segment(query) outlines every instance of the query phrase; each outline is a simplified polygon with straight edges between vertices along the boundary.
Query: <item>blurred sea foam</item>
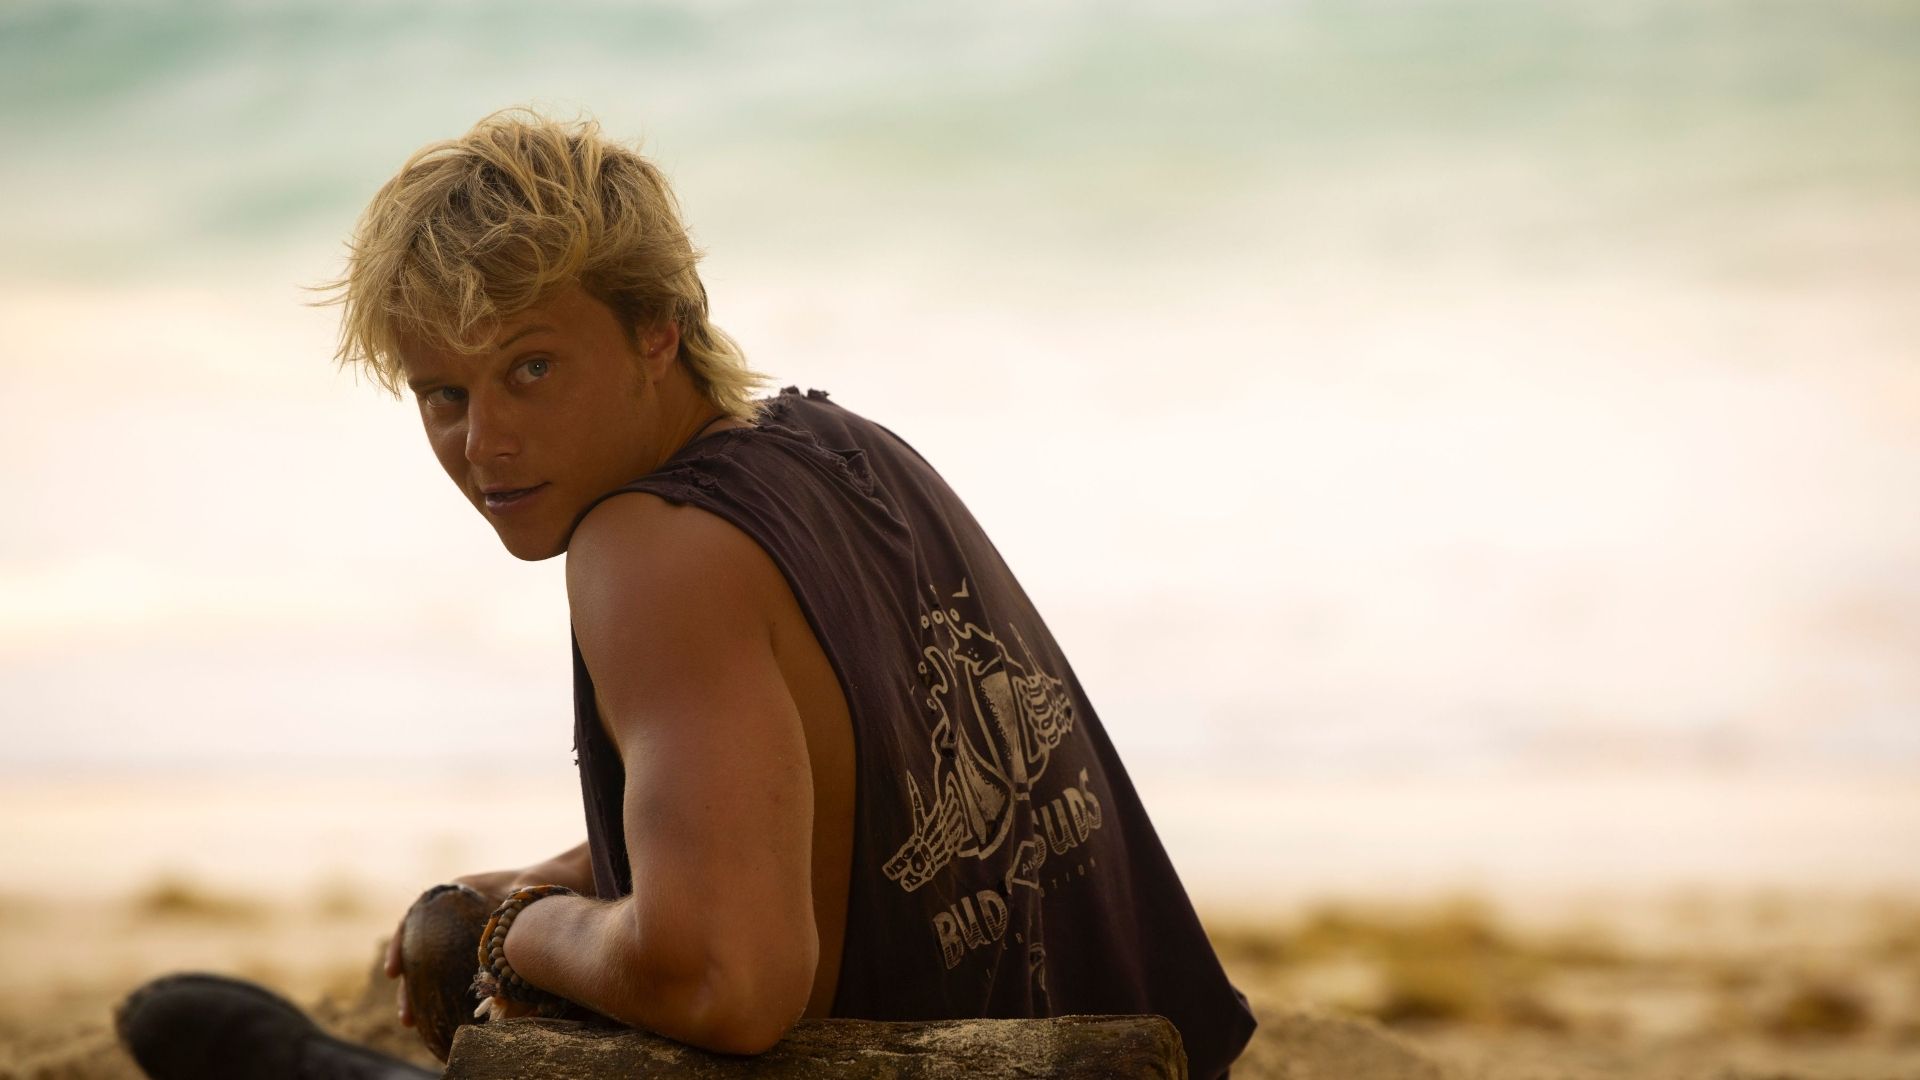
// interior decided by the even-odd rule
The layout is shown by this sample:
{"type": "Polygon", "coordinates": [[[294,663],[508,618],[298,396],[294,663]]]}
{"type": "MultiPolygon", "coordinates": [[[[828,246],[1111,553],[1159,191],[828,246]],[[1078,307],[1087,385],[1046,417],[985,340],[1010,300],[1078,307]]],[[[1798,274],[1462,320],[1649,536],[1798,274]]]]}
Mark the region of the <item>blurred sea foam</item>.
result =
{"type": "Polygon", "coordinates": [[[0,13],[0,315],[10,360],[0,416],[16,452],[0,553],[0,767],[17,772],[255,764],[355,771],[379,762],[566,760],[568,653],[558,567],[512,564],[438,479],[404,407],[329,369],[332,321],[300,288],[332,276],[357,208],[410,151],[509,103],[589,110],[669,168],[702,243],[717,317],[779,381],[822,386],[914,441],[973,504],[1065,644],[1123,752],[1160,768],[1292,778],[1579,767],[1905,771],[1920,760],[1920,228],[1920,9],[1896,3],[1395,2],[1263,4],[698,5],[18,2],[0,13]]]}

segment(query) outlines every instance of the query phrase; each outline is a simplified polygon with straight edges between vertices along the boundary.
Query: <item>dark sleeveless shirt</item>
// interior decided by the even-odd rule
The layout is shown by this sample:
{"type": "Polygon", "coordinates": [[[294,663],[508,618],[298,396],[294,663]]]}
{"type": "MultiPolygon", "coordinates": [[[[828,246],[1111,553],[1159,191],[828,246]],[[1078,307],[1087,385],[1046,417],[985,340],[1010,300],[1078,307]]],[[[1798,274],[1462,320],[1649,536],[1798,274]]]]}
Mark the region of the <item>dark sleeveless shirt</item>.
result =
{"type": "MultiPolygon", "coordinates": [[[[718,515],[758,542],[782,572],[836,674],[851,717],[856,755],[852,863],[834,1016],[888,1020],[1143,1013],[1166,1015],[1180,1031],[1195,1078],[1222,1076],[1256,1027],[1244,997],[1230,984],[1095,712],[1035,608],[971,514],[929,464],[891,432],[828,401],[825,392],[788,389],[769,401],[757,425],[698,438],[650,475],[606,495],[642,491],[718,515]]],[[[632,888],[621,820],[624,776],[598,714],[593,684],[575,643],[576,751],[598,894],[612,900],[632,888]]]]}

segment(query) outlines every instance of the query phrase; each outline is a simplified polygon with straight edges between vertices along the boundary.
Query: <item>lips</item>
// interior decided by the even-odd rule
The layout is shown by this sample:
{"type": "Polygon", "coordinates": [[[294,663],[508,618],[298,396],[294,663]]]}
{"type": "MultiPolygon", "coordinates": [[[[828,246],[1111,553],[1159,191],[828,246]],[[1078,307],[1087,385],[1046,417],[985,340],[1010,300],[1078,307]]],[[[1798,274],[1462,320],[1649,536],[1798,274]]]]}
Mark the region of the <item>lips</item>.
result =
{"type": "Polygon", "coordinates": [[[483,499],[488,510],[495,513],[505,512],[524,505],[545,488],[547,484],[543,482],[529,487],[515,488],[497,487],[483,490],[483,499]]]}

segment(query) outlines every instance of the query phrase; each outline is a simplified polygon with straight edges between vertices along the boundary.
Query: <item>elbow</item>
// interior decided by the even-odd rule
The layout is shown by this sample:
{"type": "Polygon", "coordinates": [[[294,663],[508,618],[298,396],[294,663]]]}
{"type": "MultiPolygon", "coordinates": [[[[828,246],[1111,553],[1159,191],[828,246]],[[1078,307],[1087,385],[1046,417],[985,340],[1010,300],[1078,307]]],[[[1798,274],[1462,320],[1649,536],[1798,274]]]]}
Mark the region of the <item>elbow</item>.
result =
{"type": "Polygon", "coordinates": [[[811,994],[817,949],[809,948],[801,955],[726,958],[710,954],[706,962],[691,969],[682,968],[680,978],[637,980],[653,992],[612,1018],[633,1026],[645,1028],[703,1050],[730,1055],[752,1056],[766,1052],[780,1041],[803,1014],[811,994]]]}
{"type": "Polygon", "coordinates": [[[791,956],[772,958],[763,955],[756,959],[711,965],[694,1036],[686,1041],[713,1052],[749,1056],[765,1053],[781,1040],[804,1013],[810,995],[815,963],[812,957],[791,956]]]}
{"type": "Polygon", "coordinates": [[[702,1049],[727,1055],[754,1056],[767,1052],[781,1040],[799,1018],[800,1010],[796,1009],[789,1013],[767,1009],[744,1008],[731,1010],[708,1017],[702,1028],[686,1041],[702,1049]]]}

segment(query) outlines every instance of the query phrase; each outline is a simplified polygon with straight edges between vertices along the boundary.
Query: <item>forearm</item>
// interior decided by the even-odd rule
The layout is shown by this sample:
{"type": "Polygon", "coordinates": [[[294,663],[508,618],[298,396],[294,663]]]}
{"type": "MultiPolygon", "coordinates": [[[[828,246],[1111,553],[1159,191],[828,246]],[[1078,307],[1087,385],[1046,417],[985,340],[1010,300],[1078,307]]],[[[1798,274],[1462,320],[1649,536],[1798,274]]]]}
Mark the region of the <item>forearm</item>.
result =
{"type": "Polygon", "coordinates": [[[559,884],[587,896],[595,895],[595,885],[589,846],[584,842],[546,861],[528,866],[520,874],[514,885],[559,884]]]}
{"type": "Polygon", "coordinates": [[[512,889],[535,884],[559,884],[589,897],[596,892],[588,845],[584,843],[542,862],[523,867],[470,874],[454,879],[458,883],[473,888],[497,903],[512,889]]]}
{"type": "Polygon", "coordinates": [[[703,1048],[728,1053],[758,1053],[770,1047],[799,1016],[806,1002],[771,1000],[754,985],[759,981],[751,968],[726,963],[681,935],[648,950],[638,942],[632,896],[610,903],[578,897],[553,896],[527,906],[516,919],[506,942],[507,961],[524,980],[618,1021],[703,1048]]]}

